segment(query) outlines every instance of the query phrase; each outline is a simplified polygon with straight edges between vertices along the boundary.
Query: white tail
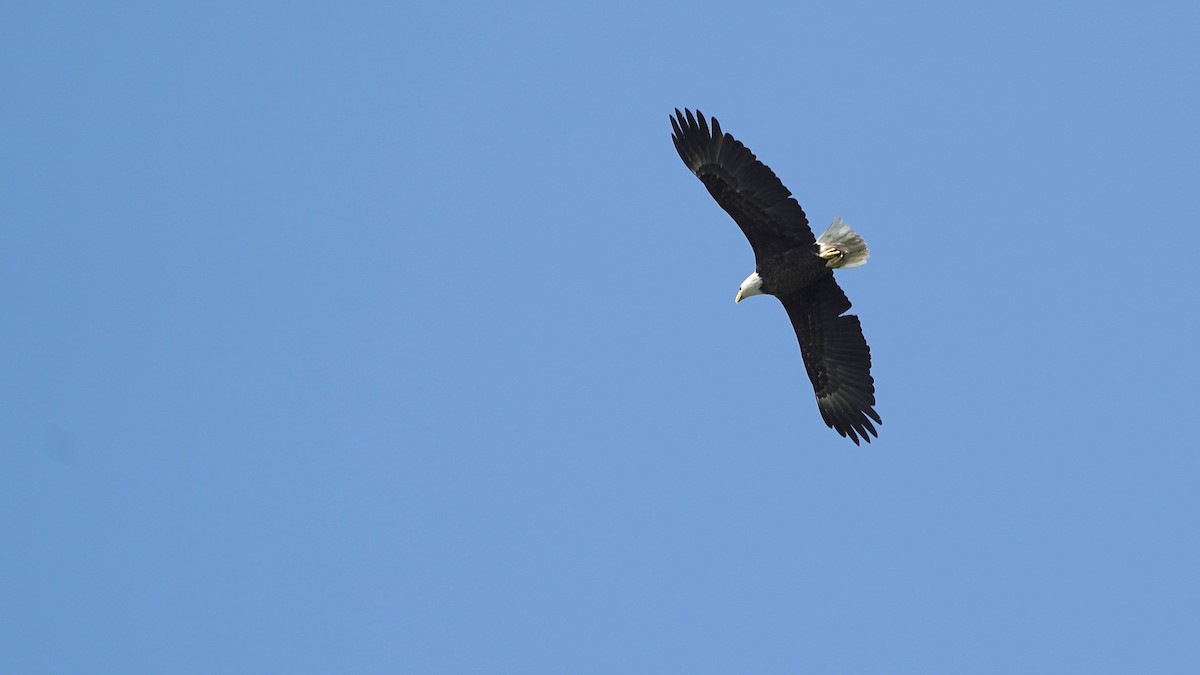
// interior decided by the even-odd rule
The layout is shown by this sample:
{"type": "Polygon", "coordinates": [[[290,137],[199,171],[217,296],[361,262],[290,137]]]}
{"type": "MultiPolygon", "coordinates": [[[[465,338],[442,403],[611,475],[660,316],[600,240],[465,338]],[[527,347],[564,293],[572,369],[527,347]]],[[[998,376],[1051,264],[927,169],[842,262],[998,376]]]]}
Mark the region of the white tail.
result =
{"type": "Polygon", "coordinates": [[[831,268],[850,268],[860,266],[866,263],[869,257],[869,249],[861,236],[847,225],[838,217],[833,222],[817,240],[818,248],[817,252],[820,257],[826,259],[827,266],[831,268]]]}

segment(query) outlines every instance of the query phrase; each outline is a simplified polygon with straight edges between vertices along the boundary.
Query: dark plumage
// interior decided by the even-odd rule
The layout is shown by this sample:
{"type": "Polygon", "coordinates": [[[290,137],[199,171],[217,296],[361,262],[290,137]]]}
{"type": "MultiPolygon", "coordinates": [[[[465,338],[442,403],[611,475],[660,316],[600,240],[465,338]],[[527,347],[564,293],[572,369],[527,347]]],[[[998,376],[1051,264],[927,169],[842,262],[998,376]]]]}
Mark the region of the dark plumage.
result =
{"type": "Polygon", "coordinates": [[[722,130],[714,117],[710,127],[702,113],[676,110],[671,119],[674,145],[685,164],[702,182],[719,205],[734,219],[749,241],[756,256],[756,271],[744,283],[736,299],[759,293],[774,295],[781,301],[793,325],[823,421],[856,444],[878,434],[872,422],[883,423],[876,411],[870,354],[858,317],[844,314],[852,305],[833,277],[832,268],[864,264],[868,250],[860,237],[837,219],[821,237],[815,239],[803,210],[782,182],[741,143],[722,130]]]}

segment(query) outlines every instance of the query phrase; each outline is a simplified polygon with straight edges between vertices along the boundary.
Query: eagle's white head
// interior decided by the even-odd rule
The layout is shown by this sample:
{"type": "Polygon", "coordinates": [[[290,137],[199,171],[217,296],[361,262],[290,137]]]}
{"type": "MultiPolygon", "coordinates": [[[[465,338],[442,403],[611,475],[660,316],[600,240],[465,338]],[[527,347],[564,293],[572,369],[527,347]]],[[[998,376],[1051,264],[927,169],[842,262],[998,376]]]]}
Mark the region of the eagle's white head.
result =
{"type": "Polygon", "coordinates": [[[755,295],[763,294],[761,289],[763,281],[756,271],[743,281],[735,298],[735,303],[739,302],[743,299],[755,295]]]}

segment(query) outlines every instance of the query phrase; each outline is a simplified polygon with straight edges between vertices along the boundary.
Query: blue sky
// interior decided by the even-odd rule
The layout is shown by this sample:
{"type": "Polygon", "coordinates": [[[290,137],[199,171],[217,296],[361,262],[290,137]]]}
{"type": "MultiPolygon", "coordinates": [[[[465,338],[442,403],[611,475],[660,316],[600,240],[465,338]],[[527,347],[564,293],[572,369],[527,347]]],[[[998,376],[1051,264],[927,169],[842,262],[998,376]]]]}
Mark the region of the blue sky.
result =
{"type": "Polygon", "coordinates": [[[0,387],[0,671],[17,673],[776,672],[849,673],[1194,673],[1200,666],[1200,454],[1195,443],[1199,138],[1200,10],[1185,3],[516,3],[216,3],[13,3],[0,18],[2,152],[0,387]],[[858,449],[821,424],[787,318],[771,297],[731,302],[754,261],[742,235],[677,158],[666,116],[685,105],[713,115],[778,173],[820,228],[840,214],[868,239],[872,262],[839,275],[872,347],[882,426],[878,442],[858,449]]]}

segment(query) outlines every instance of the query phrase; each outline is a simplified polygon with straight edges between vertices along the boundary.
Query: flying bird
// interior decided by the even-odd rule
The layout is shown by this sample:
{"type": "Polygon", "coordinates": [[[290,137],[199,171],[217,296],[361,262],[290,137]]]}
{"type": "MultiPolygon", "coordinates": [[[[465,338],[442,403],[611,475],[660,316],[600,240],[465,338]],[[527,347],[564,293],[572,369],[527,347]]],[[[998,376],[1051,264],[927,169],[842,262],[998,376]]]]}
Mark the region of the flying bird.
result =
{"type": "Polygon", "coordinates": [[[821,236],[815,238],[802,208],[772,170],[757,159],[748,148],[728,133],[723,133],[716,118],[711,118],[711,128],[702,113],[676,110],[671,119],[674,145],[683,161],[742,230],[755,253],[756,268],[740,286],[734,301],[761,294],[777,296],[792,322],[822,418],[828,426],[857,444],[879,434],[872,423],[883,424],[876,410],[870,353],[857,316],[845,314],[852,305],[834,278],[833,269],[859,266],[867,262],[869,251],[863,239],[838,217],[821,236]]]}

